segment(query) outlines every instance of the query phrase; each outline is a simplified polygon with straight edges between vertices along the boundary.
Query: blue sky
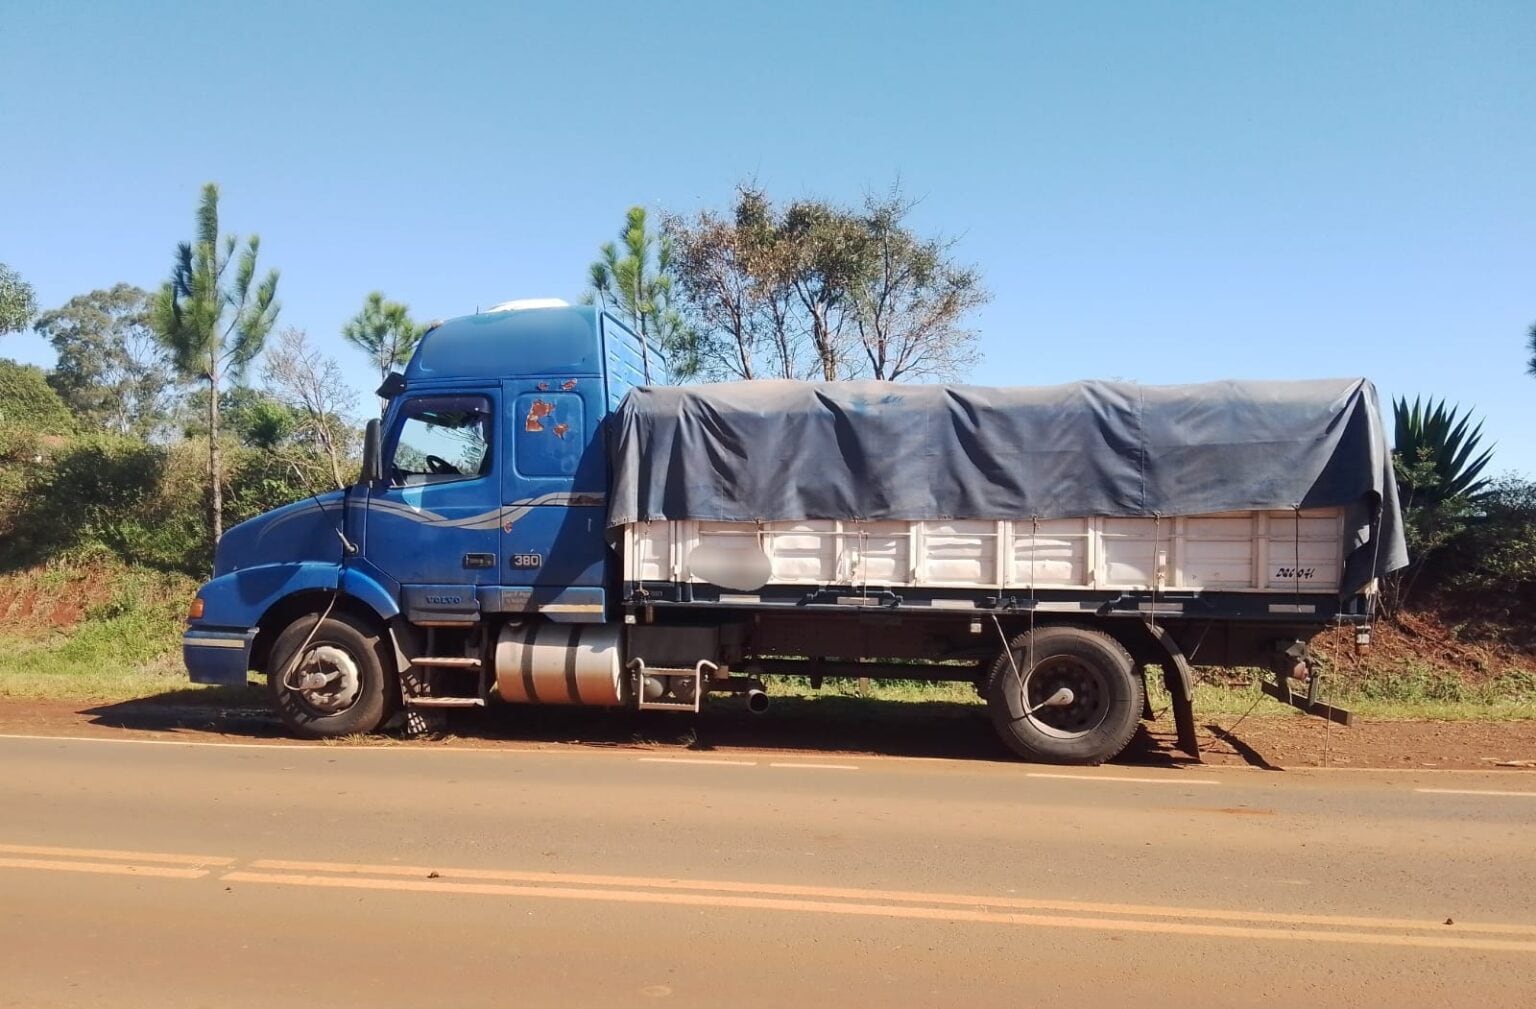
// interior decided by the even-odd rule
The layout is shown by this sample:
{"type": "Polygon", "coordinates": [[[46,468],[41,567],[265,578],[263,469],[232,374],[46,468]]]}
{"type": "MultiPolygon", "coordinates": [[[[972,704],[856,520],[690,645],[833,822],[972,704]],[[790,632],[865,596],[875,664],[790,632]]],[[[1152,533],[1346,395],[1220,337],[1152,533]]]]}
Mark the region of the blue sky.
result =
{"type": "MultiPolygon", "coordinates": [[[[958,238],[957,255],[982,267],[995,298],[976,318],[986,358],[974,382],[1033,385],[1096,376],[1160,383],[1231,377],[1371,376],[1386,395],[1429,393],[1477,407],[1497,448],[1495,468],[1536,474],[1536,380],[1524,374],[1523,335],[1536,306],[1536,3],[1467,3],[798,3],[237,3],[118,2],[10,4],[0,26],[0,257],[33,282],[45,307],[121,280],[152,287],[167,275],[174,244],[190,235],[199,184],[219,181],[227,229],[262,234],[264,262],[282,268],[283,322],[304,327],[368,386],[367,367],[336,335],[372,288],[409,302],[418,318],[448,317],[515,296],[579,296],[588,264],[632,203],[680,211],[727,205],[735,182],[752,176],[778,198],[813,195],[852,202],[900,177],[919,204],[917,226],[958,238]]],[[[51,351],[31,334],[0,337],[0,354],[46,364],[51,351]]]]}

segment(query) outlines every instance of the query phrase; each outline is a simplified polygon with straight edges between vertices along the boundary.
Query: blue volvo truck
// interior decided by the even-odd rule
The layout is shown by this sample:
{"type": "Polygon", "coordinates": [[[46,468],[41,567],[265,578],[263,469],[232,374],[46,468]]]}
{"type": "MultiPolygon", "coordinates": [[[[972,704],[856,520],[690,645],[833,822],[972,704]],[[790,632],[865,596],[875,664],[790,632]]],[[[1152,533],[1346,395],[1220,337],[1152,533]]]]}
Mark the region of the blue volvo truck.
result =
{"type": "Polygon", "coordinates": [[[1116,757],[1150,709],[1146,676],[1164,681],[1183,749],[1198,755],[1190,702],[1197,666],[1262,667],[1268,692],[1326,718],[1349,717],[1319,701],[1307,643],[1325,627],[1348,624],[1366,639],[1377,577],[1405,563],[1400,518],[1374,388],[1361,380],[1152,387],[1090,382],[1040,389],[766,382],[666,386],[659,351],[599,308],[519,301],[435,326],[380,391],[388,408],[366,427],[361,477],[353,486],[281,507],[228,530],[190,612],[183,653],[193,682],[243,685],[252,671],[265,676],[274,708],[291,732],[310,739],[376,731],[391,719],[496,703],[581,705],[698,712],[709,694],[735,695],[762,712],[774,676],[966,681],[977,686],[1002,742],[1026,760],[1092,764],[1116,757]]]}

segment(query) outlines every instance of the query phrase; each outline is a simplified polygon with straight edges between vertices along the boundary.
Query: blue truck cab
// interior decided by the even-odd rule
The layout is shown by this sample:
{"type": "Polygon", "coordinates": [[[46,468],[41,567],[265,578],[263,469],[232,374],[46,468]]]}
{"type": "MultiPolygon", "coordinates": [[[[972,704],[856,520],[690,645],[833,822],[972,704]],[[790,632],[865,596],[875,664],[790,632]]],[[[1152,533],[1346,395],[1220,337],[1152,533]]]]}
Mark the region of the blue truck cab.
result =
{"type": "Polygon", "coordinates": [[[423,337],[402,376],[392,376],[385,416],[370,425],[363,479],[353,486],[287,505],[231,528],[217,546],[214,577],[199,590],[184,638],[184,660],[194,683],[245,684],[249,669],[267,673],[278,709],[293,730],[310,737],[372,730],[403,699],[392,681],[459,678],[452,700],[483,699],[480,638],[488,624],[522,616],[561,626],[605,623],[612,589],[612,551],[605,538],[606,466],[603,423],[629,389],[657,375],[661,356],[613,316],[593,307],[538,301],[513,303],[437,325],[423,337]],[[319,656],[289,670],[300,651],[319,656]]]}

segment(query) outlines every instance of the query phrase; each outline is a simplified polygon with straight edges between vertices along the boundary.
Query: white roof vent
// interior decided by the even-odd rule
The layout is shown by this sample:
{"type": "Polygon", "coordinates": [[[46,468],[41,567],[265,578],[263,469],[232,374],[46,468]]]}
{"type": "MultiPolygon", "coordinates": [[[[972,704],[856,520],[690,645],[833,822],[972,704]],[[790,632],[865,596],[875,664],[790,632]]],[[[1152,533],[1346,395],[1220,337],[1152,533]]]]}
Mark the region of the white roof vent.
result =
{"type": "Polygon", "coordinates": [[[511,300],[497,304],[486,310],[489,313],[535,309],[569,307],[569,303],[563,299],[555,298],[529,298],[511,300]]]}

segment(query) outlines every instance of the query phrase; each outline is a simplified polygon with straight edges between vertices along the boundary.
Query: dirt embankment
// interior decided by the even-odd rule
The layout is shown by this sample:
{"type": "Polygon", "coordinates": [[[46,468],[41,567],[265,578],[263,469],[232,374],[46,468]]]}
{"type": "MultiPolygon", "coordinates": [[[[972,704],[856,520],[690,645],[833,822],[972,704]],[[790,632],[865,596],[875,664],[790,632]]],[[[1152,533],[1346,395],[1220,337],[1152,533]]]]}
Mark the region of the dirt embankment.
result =
{"type": "Polygon", "coordinates": [[[1437,609],[1404,612],[1393,620],[1381,619],[1373,625],[1370,645],[1357,650],[1352,627],[1333,629],[1316,638],[1313,649],[1347,679],[1358,681],[1386,669],[1418,666],[1455,675],[1471,685],[1516,672],[1536,676],[1536,651],[1514,640],[1522,635],[1486,636],[1487,627],[1459,619],[1454,615],[1437,609]]]}
{"type": "Polygon", "coordinates": [[[16,637],[35,638],[45,637],[52,633],[71,629],[83,619],[88,609],[111,600],[115,591],[111,571],[104,568],[86,568],[75,571],[54,573],[33,571],[0,575],[0,633],[16,637]]]}

